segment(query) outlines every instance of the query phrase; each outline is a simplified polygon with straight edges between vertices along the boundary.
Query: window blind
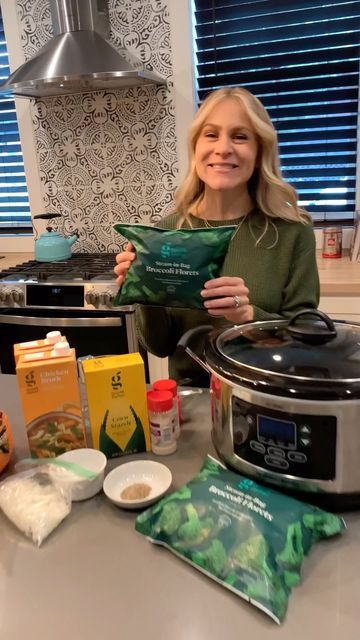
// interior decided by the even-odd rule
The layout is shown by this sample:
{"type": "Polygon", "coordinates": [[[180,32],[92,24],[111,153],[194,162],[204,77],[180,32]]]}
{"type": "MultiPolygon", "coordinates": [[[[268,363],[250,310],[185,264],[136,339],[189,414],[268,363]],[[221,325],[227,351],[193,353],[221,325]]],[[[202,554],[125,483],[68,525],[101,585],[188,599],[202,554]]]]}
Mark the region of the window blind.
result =
{"type": "MultiPolygon", "coordinates": [[[[14,100],[8,97],[0,96],[0,233],[14,233],[31,228],[31,221],[29,203],[17,119],[14,100]]],[[[2,19],[0,14],[0,83],[2,84],[10,74],[6,44],[2,19]]]]}
{"type": "Polygon", "coordinates": [[[267,109],[278,132],[281,163],[284,177],[298,190],[299,204],[311,213],[315,222],[328,223],[340,222],[352,224],[355,214],[355,205],[359,86],[359,66],[360,0],[325,0],[194,0],[196,67],[199,102],[210,90],[225,86],[243,86],[256,95],[267,109]]]}

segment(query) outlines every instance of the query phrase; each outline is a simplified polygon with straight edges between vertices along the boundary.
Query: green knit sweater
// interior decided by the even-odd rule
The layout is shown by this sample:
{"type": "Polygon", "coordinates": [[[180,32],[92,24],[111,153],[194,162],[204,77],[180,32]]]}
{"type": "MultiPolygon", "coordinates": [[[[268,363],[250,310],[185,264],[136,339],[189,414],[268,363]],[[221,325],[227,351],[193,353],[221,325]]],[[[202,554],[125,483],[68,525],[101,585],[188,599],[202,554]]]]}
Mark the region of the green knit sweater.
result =
{"type": "MultiPolygon", "coordinates": [[[[316,261],[314,232],[311,225],[277,219],[272,219],[278,233],[277,243],[274,227],[270,224],[264,237],[256,244],[264,229],[264,215],[255,210],[243,222],[230,243],[221,275],[242,277],[249,290],[250,303],[254,309],[254,321],[288,318],[301,309],[317,307],[319,300],[319,281],[316,261]]],[[[139,305],[136,310],[136,321],[139,340],[148,351],[160,357],[169,356],[169,375],[184,384],[207,385],[208,378],[197,364],[182,350],[176,347],[180,337],[190,328],[201,325],[210,325],[217,327],[231,324],[224,319],[211,317],[206,311],[144,306],[139,305]]],[[[171,214],[163,219],[156,225],[163,228],[172,229],[177,227],[179,214],[171,214]]],[[[194,216],[190,216],[192,227],[203,227],[204,221],[194,216]]],[[[227,225],[238,225],[242,218],[226,221],[227,225]]],[[[224,221],[212,221],[210,226],[222,226],[224,221]]]]}

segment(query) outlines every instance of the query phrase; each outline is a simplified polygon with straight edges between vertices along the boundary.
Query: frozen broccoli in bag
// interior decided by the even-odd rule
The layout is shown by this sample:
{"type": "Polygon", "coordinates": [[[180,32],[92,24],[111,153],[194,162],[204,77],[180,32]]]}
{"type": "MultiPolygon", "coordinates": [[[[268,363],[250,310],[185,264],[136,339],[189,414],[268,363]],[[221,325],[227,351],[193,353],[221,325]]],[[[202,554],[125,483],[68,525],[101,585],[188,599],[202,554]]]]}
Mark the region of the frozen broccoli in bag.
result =
{"type": "Polygon", "coordinates": [[[138,516],[135,530],[145,535],[153,542],[166,547],[207,575],[265,612],[279,623],[285,618],[291,589],[300,583],[301,564],[315,542],[341,533],[346,526],[342,519],[317,507],[304,503],[258,484],[228,469],[208,455],[201,470],[191,481],[138,516]]]}
{"type": "Polygon", "coordinates": [[[118,223],[113,228],[132,243],[136,251],[136,258],[130,267],[125,280],[114,301],[115,306],[137,303],[159,306],[193,308],[203,309],[203,300],[199,294],[206,281],[219,276],[231,237],[235,230],[234,226],[168,230],[147,225],[118,223]]]}

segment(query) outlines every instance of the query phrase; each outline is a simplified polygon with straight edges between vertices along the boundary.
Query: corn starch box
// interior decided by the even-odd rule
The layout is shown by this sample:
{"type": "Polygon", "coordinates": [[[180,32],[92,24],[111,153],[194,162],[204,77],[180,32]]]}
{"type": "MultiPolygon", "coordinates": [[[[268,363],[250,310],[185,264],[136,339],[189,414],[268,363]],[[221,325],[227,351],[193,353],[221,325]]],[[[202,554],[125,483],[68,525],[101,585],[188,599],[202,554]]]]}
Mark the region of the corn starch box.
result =
{"type": "Polygon", "coordinates": [[[67,451],[86,446],[77,375],[77,366],[74,349],[70,349],[68,343],[62,342],[56,344],[51,352],[47,351],[32,352],[19,357],[16,368],[16,372],[22,407],[30,449],[32,457],[39,458],[55,457],[67,451]]]}
{"type": "Polygon", "coordinates": [[[147,408],[144,363],[139,353],[109,356],[83,361],[82,365],[86,388],[90,425],[94,447],[100,450],[109,458],[150,450],[150,437],[147,408]]]}

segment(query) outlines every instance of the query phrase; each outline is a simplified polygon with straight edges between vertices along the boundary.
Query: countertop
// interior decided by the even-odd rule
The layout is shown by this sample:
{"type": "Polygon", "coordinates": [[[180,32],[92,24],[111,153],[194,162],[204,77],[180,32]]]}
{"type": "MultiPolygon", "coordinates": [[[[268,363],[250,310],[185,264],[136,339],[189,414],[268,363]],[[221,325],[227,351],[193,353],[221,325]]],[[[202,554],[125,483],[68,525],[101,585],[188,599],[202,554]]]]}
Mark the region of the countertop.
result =
{"type": "Polygon", "coordinates": [[[0,255],[0,271],[5,269],[16,265],[26,261],[34,259],[34,253],[8,253],[2,252],[0,255]]]}
{"type": "MultiPolygon", "coordinates": [[[[102,493],[91,500],[73,505],[72,512],[39,549],[24,537],[0,513],[0,637],[9,640],[65,640],[100,640],[141,640],[232,640],[239,638],[254,640],[340,640],[358,640],[360,617],[359,601],[360,587],[359,553],[360,545],[360,514],[352,513],[346,515],[347,530],[343,536],[316,545],[303,565],[302,583],[291,593],[287,617],[280,627],[264,614],[191,567],[164,549],[151,544],[142,536],[134,531],[135,513],[121,510],[109,503],[102,493]]],[[[210,412],[208,391],[201,395],[188,397],[183,404],[184,417],[188,419],[183,426],[176,454],[158,459],[168,465],[173,474],[173,490],[195,476],[207,452],[214,454],[210,437],[210,412]]],[[[0,375],[0,408],[8,413],[15,435],[17,456],[25,455],[27,450],[18,398],[15,376],[0,375]]],[[[120,459],[109,462],[109,467],[121,463],[120,459]]]]}
{"type": "Polygon", "coordinates": [[[337,259],[332,259],[322,258],[320,250],[317,253],[317,260],[320,282],[320,288],[321,296],[360,296],[360,261],[351,262],[348,253],[342,257],[337,259]]]}
{"type": "MultiPolygon", "coordinates": [[[[320,280],[321,296],[358,296],[360,293],[360,262],[351,262],[348,253],[345,253],[343,257],[338,259],[324,259],[321,255],[321,251],[317,251],[317,258],[320,280]]],[[[0,259],[0,270],[10,267],[25,261],[30,260],[34,257],[32,253],[3,253],[4,258],[0,259]]]]}

